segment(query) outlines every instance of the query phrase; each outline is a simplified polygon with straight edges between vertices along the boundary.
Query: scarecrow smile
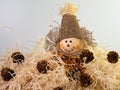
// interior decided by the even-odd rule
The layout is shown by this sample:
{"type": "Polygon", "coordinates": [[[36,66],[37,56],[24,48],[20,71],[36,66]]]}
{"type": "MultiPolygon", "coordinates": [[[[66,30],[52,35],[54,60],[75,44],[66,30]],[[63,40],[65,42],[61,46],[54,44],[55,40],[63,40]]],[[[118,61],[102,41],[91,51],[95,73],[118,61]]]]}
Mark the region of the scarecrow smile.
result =
{"type": "Polygon", "coordinates": [[[75,51],[75,47],[73,45],[72,49],[71,47],[67,48],[63,47],[63,49],[65,52],[69,52],[69,53],[73,51],[75,51]]]}

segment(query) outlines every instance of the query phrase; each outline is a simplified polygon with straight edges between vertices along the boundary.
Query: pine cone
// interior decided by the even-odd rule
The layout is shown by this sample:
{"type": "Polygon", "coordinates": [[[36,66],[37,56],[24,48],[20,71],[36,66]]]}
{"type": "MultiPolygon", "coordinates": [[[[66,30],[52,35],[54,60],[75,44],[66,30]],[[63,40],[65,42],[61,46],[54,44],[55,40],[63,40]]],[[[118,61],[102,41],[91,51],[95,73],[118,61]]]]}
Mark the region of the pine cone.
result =
{"type": "Polygon", "coordinates": [[[13,72],[15,71],[9,68],[3,68],[1,72],[1,75],[4,81],[8,81],[14,77],[17,75],[13,72]]]}
{"type": "Polygon", "coordinates": [[[108,62],[113,63],[119,62],[118,61],[118,57],[119,57],[118,53],[114,51],[110,51],[107,55],[107,58],[108,62]]]}
{"type": "Polygon", "coordinates": [[[37,67],[36,67],[39,72],[44,74],[47,73],[48,68],[49,70],[48,63],[48,62],[44,60],[41,61],[37,63],[37,67]]]}
{"type": "Polygon", "coordinates": [[[92,80],[90,76],[91,75],[85,74],[81,74],[80,77],[80,81],[82,86],[85,87],[86,87],[92,84],[92,80]]]}
{"type": "Polygon", "coordinates": [[[24,57],[22,54],[23,53],[18,52],[14,52],[11,56],[12,60],[13,58],[13,63],[18,63],[19,64],[23,62],[25,58],[24,57]]]}
{"type": "Polygon", "coordinates": [[[86,58],[86,59],[85,63],[89,63],[90,62],[94,59],[93,53],[88,50],[83,50],[81,54],[80,53],[80,58],[83,63],[84,61],[85,56],[86,58]]]}

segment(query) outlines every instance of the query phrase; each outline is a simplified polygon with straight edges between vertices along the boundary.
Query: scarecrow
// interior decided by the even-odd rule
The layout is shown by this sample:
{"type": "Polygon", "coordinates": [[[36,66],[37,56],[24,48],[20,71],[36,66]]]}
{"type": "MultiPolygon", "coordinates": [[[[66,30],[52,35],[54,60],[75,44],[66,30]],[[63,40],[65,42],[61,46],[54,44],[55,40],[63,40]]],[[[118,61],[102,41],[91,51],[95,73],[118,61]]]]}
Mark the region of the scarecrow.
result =
{"type": "MultiPolygon", "coordinates": [[[[76,16],[77,15],[75,15],[77,11],[77,7],[75,6],[71,3],[68,3],[64,6],[66,7],[61,8],[60,12],[62,16],[61,26],[55,31],[54,32],[56,36],[52,36],[52,31],[49,31],[51,32],[47,35],[53,42],[53,37],[55,37],[54,42],[55,42],[54,45],[51,45],[52,46],[48,49],[53,53],[54,52],[56,52],[52,50],[56,50],[56,51],[58,55],[65,64],[64,66],[66,71],[66,75],[67,75],[69,79],[74,79],[72,80],[80,81],[81,85],[86,87],[92,84],[92,79],[90,75],[85,72],[85,68],[86,69],[83,65],[83,63],[87,63],[86,64],[90,62],[94,59],[93,53],[89,50],[86,48],[89,46],[93,46],[93,44],[92,33],[85,29],[86,28],[81,28],[79,25],[79,19],[78,21],[76,16]],[[54,46],[54,48],[52,47],[53,46],[54,46]]],[[[51,44],[47,41],[47,46],[48,44],[48,42],[50,47],[50,45],[51,44]]]]}
{"type": "MultiPolygon", "coordinates": [[[[82,85],[80,86],[86,87],[92,84],[93,81],[91,76],[86,72],[86,67],[83,65],[90,63],[93,59],[94,61],[94,56],[93,52],[88,48],[96,46],[96,42],[95,44],[93,37],[92,39],[92,32],[91,32],[85,29],[87,28],[82,27],[79,25],[79,21],[76,16],[76,13],[78,9],[75,5],[71,3],[67,3],[65,6],[60,9],[60,14],[62,15],[62,19],[60,27],[55,28],[49,32],[49,33],[46,38],[46,50],[50,49],[49,50],[50,52],[54,54],[57,53],[58,55],[65,64],[64,66],[66,71],[66,75],[67,75],[69,79],[72,79],[80,83],[82,85]]],[[[112,63],[116,63],[118,60],[118,53],[114,51],[110,51],[107,55],[107,57],[108,61],[112,63]]]]}
{"type": "Polygon", "coordinates": [[[87,49],[87,46],[93,44],[92,41],[91,33],[90,32],[86,30],[82,30],[79,25],[79,23],[75,14],[76,14],[76,10],[75,6],[72,5],[74,4],[68,3],[65,7],[61,8],[61,13],[62,17],[61,26],[59,30],[59,36],[56,42],[57,48],[57,52],[59,56],[60,56],[62,60],[65,64],[65,68],[67,76],[71,78],[71,77],[75,80],[80,81],[81,85],[84,86],[89,86],[92,82],[92,78],[86,73],[85,72],[85,67],[83,65],[84,62],[87,63],[91,62],[94,58],[93,53],[87,49]],[[86,59],[84,58],[85,56],[86,58],[86,59]]]}

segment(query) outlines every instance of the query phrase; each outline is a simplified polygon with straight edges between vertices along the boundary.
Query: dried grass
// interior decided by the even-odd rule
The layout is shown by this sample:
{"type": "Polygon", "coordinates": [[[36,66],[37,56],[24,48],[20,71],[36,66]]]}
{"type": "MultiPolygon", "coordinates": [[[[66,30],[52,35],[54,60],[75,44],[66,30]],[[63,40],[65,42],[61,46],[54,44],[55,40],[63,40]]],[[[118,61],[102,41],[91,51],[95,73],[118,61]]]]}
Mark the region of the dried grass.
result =
{"type": "Polygon", "coordinates": [[[0,65],[0,70],[5,67],[8,67],[14,70],[16,74],[16,76],[9,81],[3,81],[2,77],[0,75],[0,90],[53,90],[53,88],[60,87],[61,87],[65,90],[119,90],[120,88],[120,62],[119,60],[116,64],[112,64],[107,61],[107,55],[108,51],[103,48],[97,46],[93,48],[89,48],[94,54],[95,59],[91,62],[87,64],[84,64],[84,65],[87,69],[87,71],[86,72],[90,74],[93,79],[93,81],[92,85],[85,88],[86,87],[81,87],[81,85],[75,81],[73,80],[70,81],[66,75],[65,73],[64,64],[60,58],[55,55],[48,53],[50,52],[45,52],[44,48],[42,46],[41,48],[39,47],[34,50],[33,50],[28,53],[24,53],[25,57],[25,61],[21,64],[19,64],[13,63],[11,58],[10,57],[13,52],[17,50],[12,50],[8,51],[5,55],[0,57],[1,60],[0,65]],[[47,74],[45,74],[39,73],[37,69],[36,68],[37,63],[42,60],[47,60],[49,64],[51,69],[47,71],[47,74]],[[55,58],[56,56],[56,60],[55,58]]]}

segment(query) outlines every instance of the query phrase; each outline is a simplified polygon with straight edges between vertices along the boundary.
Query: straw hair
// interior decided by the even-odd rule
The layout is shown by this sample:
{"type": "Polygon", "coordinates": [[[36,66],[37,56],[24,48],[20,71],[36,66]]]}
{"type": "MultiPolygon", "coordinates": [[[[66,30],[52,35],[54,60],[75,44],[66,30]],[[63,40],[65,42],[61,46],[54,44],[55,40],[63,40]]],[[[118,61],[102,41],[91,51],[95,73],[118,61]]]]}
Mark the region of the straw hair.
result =
{"type": "Polygon", "coordinates": [[[79,6],[70,2],[67,2],[67,4],[66,2],[64,6],[60,8],[60,13],[62,16],[67,13],[68,14],[72,15],[76,15],[76,14],[78,10],[79,6]]]}

